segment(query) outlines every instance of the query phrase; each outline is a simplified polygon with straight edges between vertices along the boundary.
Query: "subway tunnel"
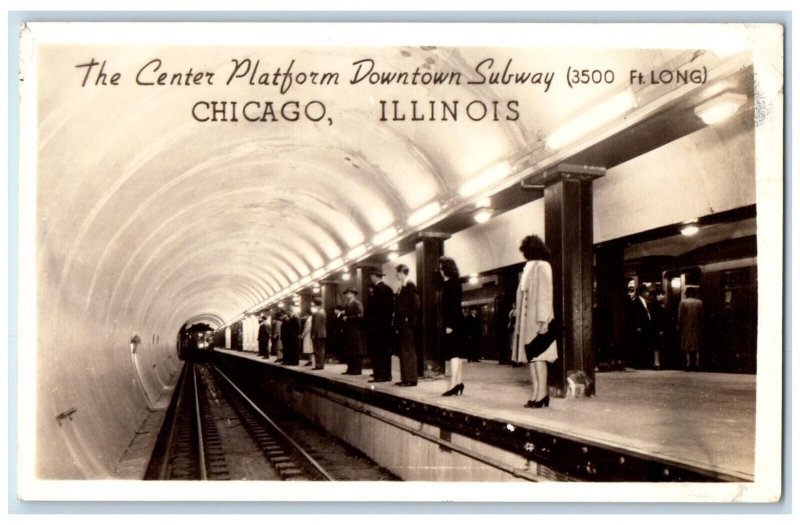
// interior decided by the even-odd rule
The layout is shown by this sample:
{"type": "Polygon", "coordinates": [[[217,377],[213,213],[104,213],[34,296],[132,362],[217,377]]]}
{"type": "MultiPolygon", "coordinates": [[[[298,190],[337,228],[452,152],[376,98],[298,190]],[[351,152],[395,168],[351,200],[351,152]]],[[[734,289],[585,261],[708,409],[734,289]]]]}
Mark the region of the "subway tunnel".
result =
{"type": "MultiPolygon", "coordinates": [[[[42,479],[114,479],[119,462],[146,414],[165,409],[179,369],[178,338],[182,328],[203,323],[218,333],[229,349],[234,325],[240,351],[254,350],[258,313],[311,297],[321,284],[337,297],[367,266],[385,269],[387,284],[395,288],[394,265],[408,263],[412,279],[424,286],[426,249],[455,258],[463,276],[486,281],[498,270],[522,263],[519,240],[533,233],[561,246],[560,275],[582,270],[583,277],[566,279],[563,310],[577,319],[569,344],[586,347],[558,366],[594,372],[602,359],[595,348],[602,338],[592,318],[592,293],[621,294],[637,263],[641,280],[659,281],[673,276],[648,267],[653,257],[684,256],[705,245],[681,238],[679,228],[691,221],[705,229],[706,242],[735,244],[726,260],[696,252],[700,265],[747,259],[754,273],[756,226],[756,129],[763,110],[780,98],[776,85],[754,85],[753,54],[689,49],[581,49],[581,61],[617,74],[615,81],[588,89],[567,89],[556,80],[521,85],[467,83],[481,62],[486,73],[564,71],[575,61],[567,50],[453,47],[289,48],[254,49],[247,46],[104,46],[102,56],[90,45],[59,46],[45,42],[34,45],[36,122],[35,252],[36,374],[35,474],[42,479]],[[375,85],[367,74],[357,82],[356,60],[376,73],[461,71],[460,85],[375,85]],[[629,71],[705,70],[704,82],[632,83],[629,71]],[[696,108],[725,98],[737,103],[728,119],[705,123],[696,108]],[[577,202],[551,193],[562,181],[578,181],[588,194],[577,202]],[[347,90],[311,83],[311,72],[339,71],[347,90]],[[274,71],[292,64],[293,82],[282,94],[274,71]],[[122,85],[100,86],[102,74],[122,73],[122,85]],[[193,79],[187,69],[205,73],[198,85],[168,85],[193,79]],[[475,213],[483,209],[491,218],[476,224],[475,213]],[[273,75],[268,85],[257,85],[262,75],[273,75]]],[[[422,355],[436,369],[435,348],[422,355]]],[[[612,320],[605,332],[620,330],[612,320]]]]}

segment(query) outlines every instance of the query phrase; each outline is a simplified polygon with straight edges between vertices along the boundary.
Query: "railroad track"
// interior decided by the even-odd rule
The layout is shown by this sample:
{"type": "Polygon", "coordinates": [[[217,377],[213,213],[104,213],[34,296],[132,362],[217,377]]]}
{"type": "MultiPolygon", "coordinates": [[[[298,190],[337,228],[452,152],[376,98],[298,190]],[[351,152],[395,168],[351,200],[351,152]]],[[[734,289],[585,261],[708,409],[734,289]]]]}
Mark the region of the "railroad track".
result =
{"type": "Polygon", "coordinates": [[[225,447],[217,427],[217,422],[209,400],[210,392],[214,403],[227,403],[237,416],[248,437],[262,453],[271,468],[265,479],[277,479],[289,481],[330,480],[334,479],[323,467],[251,400],[222,372],[212,365],[195,364],[187,362],[180,378],[176,397],[170,409],[172,415],[171,422],[162,432],[145,479],[178,480],[230,480],[231,475],[226,458],[225,447]]]}

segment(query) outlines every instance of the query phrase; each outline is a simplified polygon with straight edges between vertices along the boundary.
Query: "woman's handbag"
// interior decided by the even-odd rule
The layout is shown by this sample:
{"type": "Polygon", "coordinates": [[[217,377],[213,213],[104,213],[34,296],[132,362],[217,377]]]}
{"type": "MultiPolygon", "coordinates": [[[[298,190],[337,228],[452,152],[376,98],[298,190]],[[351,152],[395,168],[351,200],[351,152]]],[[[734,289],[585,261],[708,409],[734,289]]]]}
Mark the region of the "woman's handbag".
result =
{"type": "Polygon", "coordinates": [[[546,351],[556,339],[559,330],[555,318],[549,322],[547,332],[538,334],[532,341],[524,346],[528,362],[532,361],[546,351]]]}

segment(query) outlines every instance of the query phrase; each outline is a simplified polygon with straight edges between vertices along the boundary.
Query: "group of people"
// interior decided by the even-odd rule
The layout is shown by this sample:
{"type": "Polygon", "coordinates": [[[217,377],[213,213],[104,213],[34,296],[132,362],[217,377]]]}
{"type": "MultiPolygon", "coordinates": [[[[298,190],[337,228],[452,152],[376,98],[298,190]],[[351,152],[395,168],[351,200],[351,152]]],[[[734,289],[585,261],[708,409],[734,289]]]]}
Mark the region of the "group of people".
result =
{"type": "Polygon", "coordinates": [[[293,308],[288,312],[280,310],[275,313],[270,324],[265,316],[259,317],[259,326],[257,338],[259,350],[258,354],[264,359],[268,359],[271,353],[277,357],[277,362],[290,366],[298,366],[301,355],[308,356],[305,366],[312,366],[316,371],[324,368],[326,356],[326,342],[327,336],[326,315],[319,301],[314,301],[303,317],[299,317],[299,308],[293,308]]]}
{"type": "MultiPolygon", "coordinates": [[[[359,291],[351,286],[344,290],[345,304],[334,307],[333,338],[342,351],[336,356],[347,362],[346,375],[361,375],[363,359],[369,355],[373,364],[371,383],[392,382],[391,357],[396,352],[399,356],[401,378],[395,384],[402,387],[415,387],[418,382],[418,361],[415,337],[421,302],[416,286],[410,279],[408,265],[400,264],[394,268],[399,285],[395,292],[384,282],[385,274],[380,268],[371,269],[369,276],[371,284],[366,306],[358,299],[359,291]]],[[[515,321],[512,342],[513,360],[529,363],[532,385],[531,395],[525,406],[529,408],[548,407],[547,365],[557,358],[557,327],[554,322],[552,270],[549,262],[550,252],[540,237],[532,235],[523,239],[520,249],[527,262],[524,268],[517,293],[515,321]]],[[[458,266],[452,258],[444,256],[439,259],[438,271],[442,280],[440,307],[442,323],[442,358],[450,363],[450,383],[443,396],[463,395],[465,389],[464,375],[466,362],[480,360],[478,349],[481,327],[475,308],[465,317],[462,312],[462,291],[458,266]]],[[[296,307],[289,312],[280,311],[274,314],[271,326],[262,315],[258,333],[259,355],[268,358],[271,351],[283,365],[298,366],[301,353],[310,355],[306,366],[314,366],[315,371],[324,368],[327,337],[325,311],[316,300],[302,320],[296,307]]]]}
{"type": "Polygon", "coordinates": [[[406,387],[416,386],[418,381],[415,337],[416,325],[421,303],[415,284],[409,279],[409,267],[403,263],[395,267],[396,276],[400,284],[396,294],[384,281],[385,273],[379,268],[372,269],[369,275],[371,285],[366,311],[362,302],[357,298],[358,291],[351,287],[344,290],[345,302],[341,317],[344,322],[344,354],[347,368],[343,375],[361,375],[363,358],[370,355],[373,365],[373,376],[369,381],[373,383],[388,382],[392,381],[391,358],[396,346],[399,355],[401,379],[396,385],[406,387]]]}
{"type": "MultiPolygon", "coordinates": [[[[396,347],[399,357],[401,378],[395,385],[406,387],[416,386],[418,382],[418,367],[415,337],[420,305],[420,298],[415,285],[409,278],[409,267],[403,263],[395,267],[396,277],[400,284],[396,294],[383,282],[385,275],[381,269],[373,269],[370,274],[370,294],[365,308],[357,297],[358,291],[351,287],[344,291],[346,301],[343,314],[345,325],[345,350],[347,369],[343,374],[359,376],[362,372],[362,360],[369,354],[373,364],[373,375],[369,383],[392,382],[391,357],[396,347]]],[[[453,259],[444,256],[439,259],[439,273],[442,279],[442,291],[440,304],[442,324],[442,357],[450,363],[450,387],[441,395],[446,396],[461,395],[464,391],[464,363],[469,360],[475,361],[480,360],[475,351],[480,333],[480,323],[474,310],[466,319],[462,312],[462,292],[458,267],[453,259]]]]}
{"type": "MultiPolygon", "coordinates": [[[[416,286],[409,278],[409,266],[400,263],[394,268],[399,285],[395,292],[384,282],[385,273],[378,267],[369,271],[370,284],[366,306],[358,299],[359,291],[351,286],[344,290],[345,304],[335,306],[331,338],[327,338],[326,316],[319,301],[315,301],[301,320],[297,307],[289,312],[278,311],[273,317],[271,326],[262,315],[258,334],[259,354],[267,359],[270,347],[278,362],[291,366],[299,365],[300,354],[308,355],[308,365],[319,371],[325,367],[326,339],[330,339],[337,358],[347,364],[345,375],[362,375],[362,361],[369,355],[374,366],[370,383],[392,382],[391,358],[396,352],[400,361],[400,380],[394,384],[404,387],[415,387],[418,382],[418,358],[415,337],[421,302],[416,286]]],[[[553,279],[549,250],[540,237],[531,234],[522,240],[520,250],[526,261],[509,318],[511,356],[504,358],[521,366],[527,363],[531,379],[531,392],[525,408],[549,407],[548,380],[548,364],[558,359],[557,342],[561,329],[556,321],[553,305],[553,279]]],[[[481,360],[478,352],[481,324],[474,307],[466,318],[462,312],[462,291],[458,266],[452,258],[443,256],[439,260],[438,270],[442,283],[439,308],[442,322],[441,357],[450,363],[450,383],[443,396],[462,395],[465,390],[465,362],[481,360]]],[[[672,323],[665,307],[665,294],[662,288],[643,285],[629,288],[629,301],[626,311],[626,342],[636,367],[660,369],[672,323]]],[[[697,297],[697,289],[691,286],[679,306],[676,328],[687,371],[698,368],[702,303],[697,297]]]]}
{"type": "Polygon", "coordinates": [[[626,313],[626,342],[634,367],[661,370],[664,354],[670,347],[672,329],[676,330],[679,347],[684,356],[684,367],[687,371],[699,369],[699,363],[703,309],[703,302],[697,297],[699,288],[692,286],[685,289],[685,297],[679,302],[677,317],[674,326],[666,307],[666,295],[662,287],[652,287],[641,283],[638,287],[629,286],[628,293],[630,299],[626,313]]]}

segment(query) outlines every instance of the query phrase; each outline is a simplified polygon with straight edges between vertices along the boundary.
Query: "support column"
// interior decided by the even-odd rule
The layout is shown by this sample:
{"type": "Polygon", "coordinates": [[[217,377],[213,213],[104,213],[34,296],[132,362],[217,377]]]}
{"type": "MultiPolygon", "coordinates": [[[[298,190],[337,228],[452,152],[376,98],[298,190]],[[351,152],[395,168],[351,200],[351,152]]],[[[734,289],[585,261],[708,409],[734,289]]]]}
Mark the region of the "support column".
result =
{"type": "Polygon", "coordinates": [[[332,280],[326,280],[321,282],[322,307],[324,311],[326,318],[327,347],[326,352],[328,360],[332,357],[339,358],[336,354],[338,350],[333,342],[335,340],[334,327],[334,308],[337,302],[337,282],[332,280]]]}
{"type": "Polygon", "coordinates": [[[299,305],[301,311],[300,316],[302,317],[307,312],[310,307],[311,303],[311,299],[312,297],[310,292],[303,292],[298,294],[300,299],[299,305]]]}
{"type": "Polygon", "coordinates": [[[440,312],[441,280],[438,270],[439,264],[438,260],[444,253],[444,241],[450,237],[447,233],[423,232],[416,239],[416,283],[420,296],[421,308],[418,323],[417,351],[419,374],[427,377],[436,376],[444,374],[444,365],[441,355],[441,317],[440,312]]]}
{"type": "Polygon", "coordinates": [[[366,265],[361,265],[356,267],[355,278],[355,282],[351,285],[358,290],[358,298],[362,303],[362,304],[366,309],[366,304],[368,300],[369,292],[369,287],[371,283],[369,277],[370,272],[373,267],[366,265]]]}
{"type": "Polygon", "coordinates": [[[592,338],[593,236],[592,181],[606,173],[604,169],[582,166],[560,165],[544,174],[545,222],[545,241],[552,254],[555,317],[561,321],[562,335],[558,342],[560,358],[550,367],[549,384],[551,395],[558,397],[587,397],[595,394],[595,359],[592,338]],[[576,385],[574,389],[569,389],[570,383],[576,385]]]}

